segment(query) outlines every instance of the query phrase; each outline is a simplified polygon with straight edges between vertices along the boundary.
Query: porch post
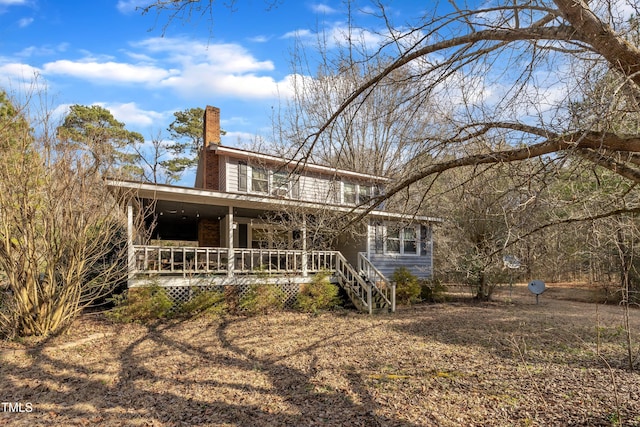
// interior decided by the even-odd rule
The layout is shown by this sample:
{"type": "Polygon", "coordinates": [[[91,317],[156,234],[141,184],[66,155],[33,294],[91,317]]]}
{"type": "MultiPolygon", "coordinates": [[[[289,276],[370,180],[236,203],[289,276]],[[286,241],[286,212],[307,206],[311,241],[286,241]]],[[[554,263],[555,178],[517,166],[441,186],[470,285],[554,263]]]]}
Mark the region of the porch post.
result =
{"type": "Polygon", "coordinates": [[[308,273],[307,244],[306,216],[304,213],[302,216],[301,239],[302,237],[302,263],[301,267],[302,271],[302,276],[307,278],[308,273]]]}
{"type": "Polygon", "coordinates": [[[366,246],[366,251],[367,259],[370,260],[371,258],[371,219],[368,219],[367,221],[366,246]]]}
{"type": "Polygon", "coordinates": [[[127,265],[128,265],[127,270],[128,270],[127,281],[128,287],[131,287],[133,283],[134,272],[136,267],[135,252],[133,241],[134,237],[133,205],[132,201],[130,198],[127,204],[127,256],[128,260],[127,265]]]}
{"type": "Polygon", "coordinates": [[[227,271],[228,277],[232,277],[234,273],[235,262],[234,245],[234,225],[233,210],[233,206],[228,206],[227,224],[228,228],[227,233],[228,260],[227,271]]]}
{"type": "Polygon", "coordinates": [[[396,309],[396,282],[392,282],[391,295],[391,312],[394,313],[395,313],[396,309]]]}

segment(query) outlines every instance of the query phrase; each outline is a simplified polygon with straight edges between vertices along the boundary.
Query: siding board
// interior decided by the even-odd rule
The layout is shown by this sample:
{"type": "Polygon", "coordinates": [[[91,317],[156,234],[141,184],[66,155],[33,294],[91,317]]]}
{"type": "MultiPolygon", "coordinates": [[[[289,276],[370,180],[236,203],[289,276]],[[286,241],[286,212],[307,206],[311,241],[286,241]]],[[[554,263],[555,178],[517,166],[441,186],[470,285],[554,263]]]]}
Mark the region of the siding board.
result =
{"type": "Polygon", "coordinates": [[[432,269],[431,254],[424,256],[406,256],[394,255],[372,254],[370,260],[373,264],[387,279],[391,278],[395,270],[400,267],[405,267],[413,274],[420,278],[426,279],[432,277],[432,269]]]}

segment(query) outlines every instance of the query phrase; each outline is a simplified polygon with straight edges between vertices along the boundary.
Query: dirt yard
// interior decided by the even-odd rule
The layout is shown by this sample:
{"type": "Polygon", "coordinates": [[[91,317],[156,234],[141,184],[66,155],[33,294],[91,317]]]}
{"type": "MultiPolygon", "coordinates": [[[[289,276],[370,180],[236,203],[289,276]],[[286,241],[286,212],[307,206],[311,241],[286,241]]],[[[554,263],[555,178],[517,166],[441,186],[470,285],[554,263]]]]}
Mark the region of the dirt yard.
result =
{"type": "MultiPolygon", "coordinates": [[[[370,316],[344,311],[321,314],[316,316],[288,312],[269,316],[175,321],[146,326],[113,324],[100,315],[87,315],[78,320],[70,333],[41,342],[1,342],[0,425],[32,426],[73,425],[130,426],[584,426],[640,425],[640,363],[632,373],[628,371],[622,308],[560,299],[571,294],[566,287],[551,288],[541,296],[539,305],[524,286],[503,289],[492,303],[477,303],[460,301],[400,308],[396,314],[370,316]]],[[[633,357],[639,356],[640,311],[633,310],[630,320],[634,334],[633,357]]]]}

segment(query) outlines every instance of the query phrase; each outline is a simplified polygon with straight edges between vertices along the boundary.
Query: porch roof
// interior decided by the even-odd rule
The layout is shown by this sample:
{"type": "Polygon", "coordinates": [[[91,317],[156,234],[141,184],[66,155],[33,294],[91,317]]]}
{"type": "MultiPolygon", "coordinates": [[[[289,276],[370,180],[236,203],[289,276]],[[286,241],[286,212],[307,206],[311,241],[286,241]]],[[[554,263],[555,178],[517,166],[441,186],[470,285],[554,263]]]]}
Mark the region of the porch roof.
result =
{"type": "MultiPolygon", "coordinates": [[[[346,214],[350,213],[359,214],[364,212],[366,208],[351,207],[298,200],[286,199],[273,196],[244,194],[240,193],[224,192],[163,184],[157,184],[123,180],[107,180],[108,187],[115,191],[131,192],[131,196],[151,200],[192,204],[193,205],[230,207],[249,210],[276,211],[281,211],[294,209],[308,212],[327,211],[346,214]]],[[[372,210],[367,214],[370,218],[386,220],[426,222],[443,222],[441,218],[376,210],[372,210]]]]}

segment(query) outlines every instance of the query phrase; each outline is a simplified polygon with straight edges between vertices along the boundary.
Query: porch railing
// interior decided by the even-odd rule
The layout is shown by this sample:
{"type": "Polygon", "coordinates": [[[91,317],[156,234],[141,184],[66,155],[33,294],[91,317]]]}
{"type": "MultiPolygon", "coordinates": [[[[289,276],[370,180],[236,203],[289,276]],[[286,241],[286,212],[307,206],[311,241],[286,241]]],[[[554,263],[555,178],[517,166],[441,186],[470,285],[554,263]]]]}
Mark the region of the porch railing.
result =
{"type": "Polygon", "coordinates": [[[325,270],[333,272],[343,288],[347,290],[355,304],[360,308],[371,313],[375,304],[383,304],[395,311],[395,288],[387,280],[363,254],[359,254],[357,271],[339,251],[313,251],[266,249],[234,249],[206,247],[175,247],[134,245],[135,273],[175,275],[220,274],[281,274],[304,275],[325,270]]]}
{"type": "Polygon", "coordinates": [[[267,249],[233,249],[233,262],[229,263],[229,250],[225,248],[199,247],[175,247],[134,245],[135,269],[134,273],[161,274],[219,274],[228,273],[230,264],[234,273],[257,273],[264,272],[268,274],[276,273],[280,274],[289,273],[293,274],[314,273],[324,269],[333,271],[336,261],[336,251],[311,251],[267,249]]]}

